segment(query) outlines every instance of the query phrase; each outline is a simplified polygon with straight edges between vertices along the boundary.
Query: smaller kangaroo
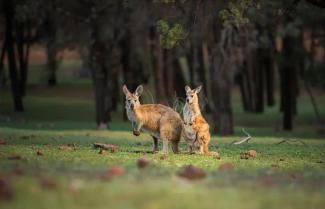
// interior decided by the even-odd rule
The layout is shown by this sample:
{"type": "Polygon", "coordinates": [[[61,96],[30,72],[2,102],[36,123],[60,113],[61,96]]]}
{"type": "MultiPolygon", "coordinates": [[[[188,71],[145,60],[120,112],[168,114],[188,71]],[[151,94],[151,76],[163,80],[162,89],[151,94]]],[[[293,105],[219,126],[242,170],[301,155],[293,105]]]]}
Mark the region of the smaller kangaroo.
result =
{"type": "Polygon", "coordinates": [[[192,90],[189,86],[185,86],[186,96],[186,102],[183,108],[183,117],[184,121],[183,132],[183,136],[187,142],[189,148],[189,152],[193,152],[193,148],[198,149],[200,154],[209,154],[208,146],[210,139],[209,125],[204,118],[201,113],[197,94],[201,91],[201,86],[197,87],[197,88],[192,90]]]}
{"type": "Polygon", "coordinates": [[[180,140],[182,133],[182,120],[179,114],[169,107],[159,104],[140,104],[139,99],[143,91],[142,85],[137,87],[134,93],[130,92],[124,84],[123,87],[123,91],[125,95],[126,99],[125,109],[126,109],[128,119],[131,121],[134,135],[139,136],[142,129],[148,132],[153,136],[154,142],[154,152],[158,150],[156,138],[163,140],[163,146],[162,153],[167,155],[168,151],[168,142],[170,141],[172,144],[172,149],[174,153],[178,153],[178,144],[180,140]]]}

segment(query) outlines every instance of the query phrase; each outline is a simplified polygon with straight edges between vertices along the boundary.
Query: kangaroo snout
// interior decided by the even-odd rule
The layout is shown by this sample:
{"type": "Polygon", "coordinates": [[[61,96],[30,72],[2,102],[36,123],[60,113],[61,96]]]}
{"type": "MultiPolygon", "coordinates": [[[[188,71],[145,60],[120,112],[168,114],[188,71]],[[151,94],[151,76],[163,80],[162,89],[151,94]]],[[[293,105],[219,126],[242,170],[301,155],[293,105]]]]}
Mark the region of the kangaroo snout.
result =
{"type": "Polygon", "coordinates": [[[134,109],[134,104],[130,104],[130,108],[133,109],[134,109]]]}

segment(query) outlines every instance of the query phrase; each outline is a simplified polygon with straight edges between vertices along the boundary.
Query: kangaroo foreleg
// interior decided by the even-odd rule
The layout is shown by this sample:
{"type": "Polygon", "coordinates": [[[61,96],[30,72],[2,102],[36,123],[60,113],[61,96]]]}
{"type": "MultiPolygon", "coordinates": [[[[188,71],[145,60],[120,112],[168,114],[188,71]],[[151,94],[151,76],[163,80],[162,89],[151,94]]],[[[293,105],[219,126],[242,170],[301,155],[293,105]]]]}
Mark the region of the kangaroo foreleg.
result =
{"type": "Polygon", "coordinates": [[[135,123],[135,124],[133,128],[133,133],[135,136],[139,136],[140,135],[140,131],[143,124],[141,123],[135,123]]]}

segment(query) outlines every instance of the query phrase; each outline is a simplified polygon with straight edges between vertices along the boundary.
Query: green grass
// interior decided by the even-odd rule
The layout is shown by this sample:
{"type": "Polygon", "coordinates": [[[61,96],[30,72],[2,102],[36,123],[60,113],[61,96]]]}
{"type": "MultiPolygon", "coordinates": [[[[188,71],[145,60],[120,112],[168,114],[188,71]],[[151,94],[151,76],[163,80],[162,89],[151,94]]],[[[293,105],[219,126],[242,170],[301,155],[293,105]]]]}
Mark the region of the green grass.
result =
{"type": "MultiPolygon", "coordinates": [[[[122,120],[122,109],[113,114],[113,120],[108,131],[96,131],[94,123],[94,109],[90,81],[76,83],[72,79],[54,88],[47,88],[36,86],[35,72],[33,85],[29,86],[28,95],[25,99],[26,112],[17,114],[12,111],[9,89],[0,92],[0,137],[7,145],[0,145],[0,179],[10,184],[13,194],[13,200],[0,199],[0,208],[41,208],[51,209],[64,208],[137,208],[156,209],[163,208],[257,208],[322,208],[325,204],[324,194],[325,190],[325,138],[315,129],[313,111],[308,99],[304,94],[299,98],[298,109],[299,113],[295,120],[295,130],[291,132],[280,131],[277,127],[282,122],[277,107],[268,108],[263,115],[243,113],[238,96],[234,96],[234,105],[236,134],[228,137],[213,136],[209,150],[219,152],[222,159],[218,160],[210,156],[192,155],[184,153],[186,146],[184,142],[179,145],[183,153],[177,155],[171,154],[163,161],[161,155],[146,153],[151,150],[150,137],[144,133],[137,137],[132,135],[129,122],[122,120]],[[207,175],[205,179],[197,181],[188,181],[178,176],[179,171],[188,163],[204,169],[207,175]],[[92,148],[94,142],[111,143],[119,146],[119,152],[99,154],[97,149],[92,148]],[[116,164],[126,169],[124,175],[107,180],[102,178],[105,171],[116,164]],[[232,145],[231,142],[242,137],[242,126],[254,137],[250,142],[239,145],[232,145]],[[251,149],[257,150],[257,157],[246,160],[240,159],[240,153],[251,149]],[[146,158],[152,163],[144,169],[138,169],[136,161],[145,154],[146,158]],[[219,166],[228,162],[234,164],[234,170],[226,172],[217,170],[219,166]],[[60,150],[60,145],[75,144],[75,150],[60,150]],[[278,144],[282,139],[298,139],[294,142],[278,144]],[[11,160],[7,157],[19,155],[23,159],[11,160]],[[42,156],[36,155],[37,151],[43,152],[42,156]]],[[[324,114],[325,98],[320,92],[317,97],[322,116],[324,114]]],[[[3,195],[0,185],[0,197],[3,195]]]]}

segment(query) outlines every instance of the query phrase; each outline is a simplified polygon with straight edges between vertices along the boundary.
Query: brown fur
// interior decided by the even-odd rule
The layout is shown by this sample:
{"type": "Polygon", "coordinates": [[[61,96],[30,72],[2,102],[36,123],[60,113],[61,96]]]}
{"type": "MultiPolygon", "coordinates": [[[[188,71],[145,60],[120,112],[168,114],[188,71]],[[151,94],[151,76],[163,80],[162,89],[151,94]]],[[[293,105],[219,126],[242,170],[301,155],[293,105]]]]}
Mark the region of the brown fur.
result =
{"type": "Polygon", "coordinates": [[[210,140],[209,124],[206,121],[202,115],[200,109],[197,95],[201,88],[201,87],[192,90],[187,86],[185,87],[187,96],[186,103],[183,109],[184,125],[183,135],[188,144],[190,153],[193,151],[193,148],[199,149],[200,153],[208,154],[209,152],[208,147],[210,140]]]}
{"type": "Polygon", "coordinates": [[[140,134],[139,130],[144,130],[148,132],[153,136],[162,140],[163,140],[163,152],[166,153],[168,152],[168,141],[172,142],[172,149],[174,153],[178,153],[178,143],[179,143],[182,131],[182,122],[181,118],[177,112],[170,108],[166,106],[159,104],[146,104],[142,105],[138,100],[138,98],[142,92],[142,86],[138,87],[135,93],[130,93],[124,85],[123,90],[126,96],[126,109],[129,120],[133,123],[133,129],[135,136],[140,134]]]}

